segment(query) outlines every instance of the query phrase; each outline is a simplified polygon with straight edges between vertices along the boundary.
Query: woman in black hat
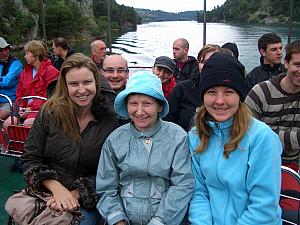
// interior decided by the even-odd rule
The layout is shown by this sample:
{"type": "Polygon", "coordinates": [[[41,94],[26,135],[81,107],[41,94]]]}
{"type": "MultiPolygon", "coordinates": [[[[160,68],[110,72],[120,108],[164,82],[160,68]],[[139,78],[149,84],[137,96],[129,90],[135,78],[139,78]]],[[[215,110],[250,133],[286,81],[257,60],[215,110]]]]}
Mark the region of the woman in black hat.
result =
{"type": "Polygon", "coordinates": [[[192,225],[203,224],[240,224],[254,225],[258,224],[275,225],[281,224],[281,210],[279,205],[280,187],[280,168],[281,162],[280,157],[282,149],[278,136],[265,124],[253,118],[249,109],[243,102],[246,95],[246,89],[244,81],[244,67],[232,56],[222,53],[214,53],[205,64],[201,73],[200,86],[200,94],[203,104],[198,111],[196,122],[196,127],[189,132],[189,141],[190,149],[193,154],[192,161],[192,167],[196,182],[195,190],[190,203],[189,214],[189,220],[192,225]]]}

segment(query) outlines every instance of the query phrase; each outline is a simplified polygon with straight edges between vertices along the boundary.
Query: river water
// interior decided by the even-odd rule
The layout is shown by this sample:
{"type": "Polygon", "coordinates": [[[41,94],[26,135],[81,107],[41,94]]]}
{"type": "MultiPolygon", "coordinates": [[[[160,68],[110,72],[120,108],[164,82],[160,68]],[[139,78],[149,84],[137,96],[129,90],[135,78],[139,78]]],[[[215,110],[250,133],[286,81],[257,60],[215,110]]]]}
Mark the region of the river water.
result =
{"type": "MultiPolygon", "coordinates": [[[[196,57],[203,44],[203,24],[195,21],[170,21],[166,22],[155,22],[146,24],[138,25],[137,30],[133,32],[129,32],[115,39],[112,45],[112,52],[121,53],[128,61],[131,65],[152,66],[155,58],[162,55],[168,56],[172,58],[172,45],[174,40],[181,37],[185,38],[189,41],[190,47],[189,54],[196,57]]],[[[284,45],[287,43],[288,35],[288,30],[287,26],[281,25],[260,25],[216,23],[207,23],[207,34],[206,43],[223,45],[226,42],[235,42],[239,48],[240,56],[239,58],[249,72],[250,70],[259,64],[259,53],[257,47],[257,40],[263,33],[270,32],[274,32],[281,37],[284,45]]],[[[295,27],[294,25],[292,40],[300,39],[300,27],[295,27]]]]}
{"type": "MultiPolygon", "coordinates": [[[[189,41],[190,47],[189,54],[196,57],[203,44],[203,24],[195,21],[169,21],[165,22],[155,22],[139,25],[137,26],[137,30],[132,32],[128,32],[114,39],[112,46],[112,52],[122,54],[128,61],[130,66],[152,66],[155,58],[164,55],[172,58],[172,45],[174,40],[181,37],[185,38],[189,41]]],[[[223,45],[226,42],[235,42],[238,46],[240,54],[239,58],[246,68],[249,71],[259,64],[259,53],[257,47],[257,40],[263,33],[270,32],[274,32],[281,37],[284,45],[287,43],[288,35],[288,29],[287,25],[269,25],[247,24],[210,23],[207,23],[207,34],[206,43],[223,45]]],[[[293,32],[292,41],[300,38],[300,26],[293,26],[293,32]]],[[[88,53],[88,44],[83,44],[81,43],[79,48],[84,52],[88,53]]]]}
{"type": "MultiPolygon", "coordinates": [[[[190,46],[189,55],[196,57],[203,44],[203,24],[195,21],[168,21],[166,22],[155,22],[138,25],[136,31],[126,33],[117,37],[113,37],[112,52],[122,54],[128,61],[130,66],[152,66],[156,57],[164,55],[172,58],[172,45],[174,40],[182,37],[188,39],[190,46]]],[[[243,63],[247,71],[249,71],[259,64],[259,53],[257,47],[257,41],[260,36],[267,32],[275,32],[281,37],[284,45],[287,43],[288,35],[288,29],[287,25],[270,25],[248,24],[209,23],[207,25],[207,43],[223,45],[226,42],[235,42],[238,46],[240,54],[239,60],[243,63]]],[[[76,51],[84,53],[88,55],[90,50],[90,42],[78,42],[70,44],[76,51]]],[[[300,27],[299,24],[293,27],[292,41],[300,38],[300,27]]]]}

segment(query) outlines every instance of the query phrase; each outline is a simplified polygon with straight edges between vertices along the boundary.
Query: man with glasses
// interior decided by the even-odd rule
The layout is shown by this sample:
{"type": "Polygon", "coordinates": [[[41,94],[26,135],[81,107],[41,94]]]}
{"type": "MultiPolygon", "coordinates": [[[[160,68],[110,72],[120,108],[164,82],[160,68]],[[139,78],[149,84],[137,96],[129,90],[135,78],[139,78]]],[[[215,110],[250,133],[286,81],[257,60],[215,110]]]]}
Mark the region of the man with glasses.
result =
{"type": "Polygon", "coordinates": [[[102,72],[103,76],[107,79],[111,87],[116,93],[117,94],[124,89],[129,75],[128,64],[125,58],[120,55],[116,54],[114,54],[105,58],[103,65],[102,72]]]}
{"type": "MultiPolygon", "coordinates": [[[[22,64],[19,59],[15,57],[10,55],[10,46],[3,37],[0,37],[0,76],[1,74],[0,81],[0,93],[6,95],[14,102],[16,97],[16,90],[18,82],[18,77],[22,70],[22,64]]],[[[10,106],[6,99],[2,97],[0,99],[0,119],[4,120],[9,116],[10,110],[10,106]]]]}

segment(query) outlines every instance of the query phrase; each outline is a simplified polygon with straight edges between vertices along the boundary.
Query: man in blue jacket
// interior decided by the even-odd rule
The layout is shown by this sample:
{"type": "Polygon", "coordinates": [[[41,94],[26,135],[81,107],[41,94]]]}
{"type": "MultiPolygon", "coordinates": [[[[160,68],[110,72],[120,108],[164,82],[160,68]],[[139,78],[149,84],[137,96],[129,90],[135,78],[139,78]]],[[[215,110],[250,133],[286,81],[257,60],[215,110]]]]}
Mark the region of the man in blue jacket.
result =
{"type": "MultiPolygon", "coordinates": [[[[3,37],[0,37],[0,76],[1,74],[0,81],[0,94],[6,95],[10,98],[12,102],[14,102],[16,97],[16,90],[18,82],[18,77],[22,70],[22,64],[19,59],[15,57],[10,55],[10,46],[3,37]]],[[[3,97],[0,97],[0,119],[4,120],[9,116],[10,110],[10,104],[9,104],[7,99],[3,97]]]]}

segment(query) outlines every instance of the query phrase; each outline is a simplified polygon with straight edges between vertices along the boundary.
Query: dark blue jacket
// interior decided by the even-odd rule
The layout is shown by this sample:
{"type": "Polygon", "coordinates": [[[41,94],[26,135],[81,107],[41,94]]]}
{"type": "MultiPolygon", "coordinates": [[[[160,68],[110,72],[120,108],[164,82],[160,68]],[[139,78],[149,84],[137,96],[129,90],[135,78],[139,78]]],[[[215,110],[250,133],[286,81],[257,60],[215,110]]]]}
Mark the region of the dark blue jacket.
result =
{"type": "MultiPolygon", "coordinates": [[[[54,59],[53,65],[56,69],[60,70],[61,67],[64,61],[65,60],[59,57],[55,58],[57,59],[54,59]]],[[[66,58],[71,55],[75,53],[75,51],[71,48],[69,48],[67,53],[66,58]]]]}
{"type": "Polygon", "coordinates": [[[195,113],[196,108],[200,106],[202,102],[200,96],[199,81],[200,83],[200,75],[199,75],[191,79],[183,81],[177,84],[167,99],[169,104],[169,112],[165,118],[162,118],[167,121],[173,122],[181,126],[184,130],[188,131],[190,127],[190,123],[195,113]]]}
{"type": "Polygon", "coordinates": [[[272,67],[268,64],[264,64],[263,59],[263,57],[261,57],[260,60],[261,65],[256,67],[246,75],[246,80],[248,87],[248,92],[257,84],[263,81],[270,79],[270,78],[278,75],[281,73],[286,71],[286,70],[283,64],[276,64],[272,67]]]}

